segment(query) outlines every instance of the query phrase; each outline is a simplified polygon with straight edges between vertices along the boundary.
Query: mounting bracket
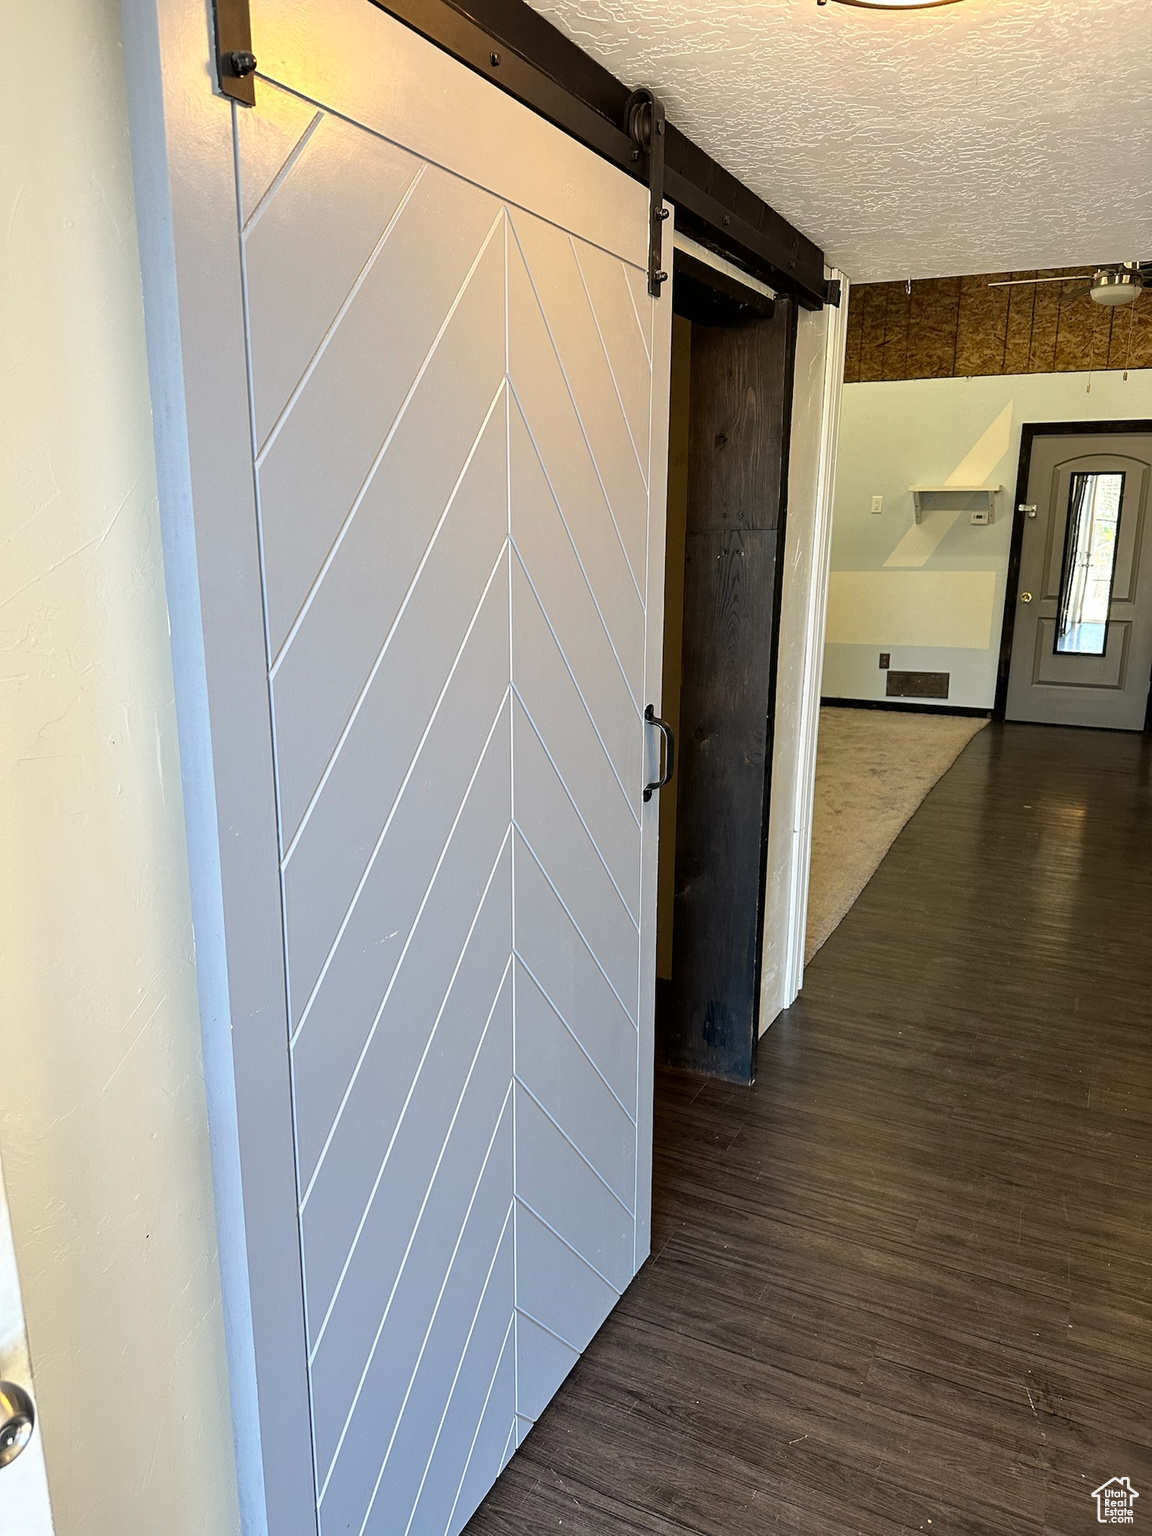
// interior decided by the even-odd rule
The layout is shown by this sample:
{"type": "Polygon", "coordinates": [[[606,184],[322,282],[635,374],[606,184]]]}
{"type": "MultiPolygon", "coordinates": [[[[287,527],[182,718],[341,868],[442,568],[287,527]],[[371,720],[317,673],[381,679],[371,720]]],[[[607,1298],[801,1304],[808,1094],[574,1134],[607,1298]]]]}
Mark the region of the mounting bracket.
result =
{"type": "Polygon", "coordinates": [[[658,298],[669,275],[662,266],[663,225],[671,211],[664,206],[664,181],[666,134],[666,121],[664,107],[647,88],[639,88],[631,93],[626,104],[625,115],[626,127],[633,146],[632,156],[635,161],[646,155],[650,196],[650,220],[648,266],[648,293],[658,298]]]}
{"type": "Polygon", "coordinates": [[[251,107],[255,106],[255,76],[257,62],[252,50],[249,0],[212,0],[217,84],[219,93],[240,104],[251,107]]]}

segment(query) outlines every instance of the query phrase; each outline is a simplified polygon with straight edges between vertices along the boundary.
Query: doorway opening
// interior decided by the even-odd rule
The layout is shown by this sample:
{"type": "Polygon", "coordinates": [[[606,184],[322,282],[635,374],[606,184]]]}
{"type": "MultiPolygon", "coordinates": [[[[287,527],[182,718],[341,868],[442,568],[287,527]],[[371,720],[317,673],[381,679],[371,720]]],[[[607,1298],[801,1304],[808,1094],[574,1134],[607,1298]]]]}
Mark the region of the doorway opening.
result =
{"type": "Polygon", "coordinates": [[[1152,421],[1028,424],[1023,429],[998,678],[996,717],[1014,721],[1136,731],[1148,729],[1152,659],[1152,538],[1147,527],[1152,486],[1152,421]]]}
{"type": "Polygon", "coordinates": [[[747,1083],[755,1078],[765,870],[788,448],[796,326],[795,305],[678,235],[674,274],[662,708],[679,744],[677,773],[661,796],[657,944],[657,1052],[666,1063],[747,1083]]]}
{"type": "Polygon", "coordinates": [[[853,285],[849,309],[832,538],[805,959],[809,961],[845,917],[921,800],[989,720],[1014,719],[1143,728],[1152,654],[1141,656],[1141,625],[1122,607],[1138,546],[1147,551],[1134,508],[1146,471],[1110,460],[1124,435],[1147,432],[1145,326],[1094,301],[1088,288],[1059,273],[946,276],[853,285]],[[1091,463],[1065,464],[1059,510],[1050,515],[1053,464],[1074,458],[1074,437],[1091,463]],[[1044,576],[1022,579],[1020,560],[1039,539],[1045,526],[1044,576]],[[1044,497],[1029,487],[1029,461],[1051,451],[1044,497]],[[1069,510],[1075,489],[1081,537],[1069,540],[1069,510]],[[1006,709],[1012,667],[1023,696],[1006,709]]]}

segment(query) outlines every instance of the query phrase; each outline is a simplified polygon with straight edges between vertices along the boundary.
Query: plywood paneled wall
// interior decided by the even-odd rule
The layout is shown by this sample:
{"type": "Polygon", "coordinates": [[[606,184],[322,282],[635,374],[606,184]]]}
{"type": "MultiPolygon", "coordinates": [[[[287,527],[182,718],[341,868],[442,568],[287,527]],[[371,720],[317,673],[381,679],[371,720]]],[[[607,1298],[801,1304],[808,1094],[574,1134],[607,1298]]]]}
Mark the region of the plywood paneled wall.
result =
{"type": "Polygon", "coordinates": [[[853,285],[849,306],[845,381],[857,382],[1152,367],[1152,291],[1129,306],[1107,309],[1084,295],[1072,298],[1083,282],[1054,282],[1005,288],[988,287],[996,278],[1050,277],[1090,270],[1084,267],[912,281],[910,294],[904,282],[853,285]]]}

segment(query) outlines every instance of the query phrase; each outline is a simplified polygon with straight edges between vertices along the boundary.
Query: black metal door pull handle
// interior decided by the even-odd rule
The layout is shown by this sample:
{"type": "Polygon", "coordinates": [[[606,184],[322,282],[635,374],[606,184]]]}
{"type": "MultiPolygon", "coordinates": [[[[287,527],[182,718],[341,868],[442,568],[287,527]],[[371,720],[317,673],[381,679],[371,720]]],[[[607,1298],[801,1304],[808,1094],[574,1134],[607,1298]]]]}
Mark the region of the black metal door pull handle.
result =
{"type": "Polygon", "coordinates": [[[662,776],[646,785],[643,791],[643,799],[646,803],[651,799],[653,792],[667,785],[673,776],[675,764],[675,740],[673,731],[667,722],[656,715],[653,704],[645,707],[644,718],[646,722],[656,727],[661,733],[664,745],[664,766],[662,776]]]}

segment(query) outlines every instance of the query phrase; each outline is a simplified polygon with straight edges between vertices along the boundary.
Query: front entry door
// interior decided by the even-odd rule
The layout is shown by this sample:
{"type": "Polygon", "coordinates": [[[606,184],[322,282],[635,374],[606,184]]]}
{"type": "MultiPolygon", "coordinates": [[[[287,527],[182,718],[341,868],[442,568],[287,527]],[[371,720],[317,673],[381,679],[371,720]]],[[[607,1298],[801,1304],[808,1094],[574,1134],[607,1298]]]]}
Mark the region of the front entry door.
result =
{"type": "Polygon", "coordinates": [[[1133,730],[1144,727],[1152,665],[1152,533],[1148,528],[1149,485],[1152,478],[1152,433],[1037,436],[1032,447],[1013,635],[1006,713],[1007,719],[1133,730]]]}
{"type": "Polygon", "coordinates": [[[213,1105],[218,1204],[242,1493],[273,1536],[449,1536],[459,1531],[632,1278],[649,1249],[657,799],[642,799],[656,753],[643,712],[659,695],[670,303],[647,294],[648,191],[364,0],[252,0],[257,106],[236,108],[210,94],[202,0],[132,0],[162,41],[156,77],[167,140],[146,112],[134,123],[177,678],[209,1089],[213,1105]],[[148,223],[158,183],[172,187],[172,216],[148,223]]]}

